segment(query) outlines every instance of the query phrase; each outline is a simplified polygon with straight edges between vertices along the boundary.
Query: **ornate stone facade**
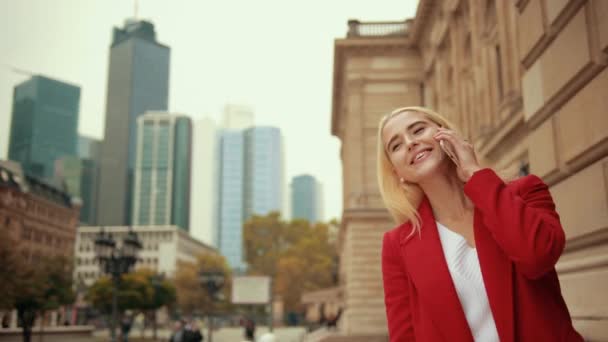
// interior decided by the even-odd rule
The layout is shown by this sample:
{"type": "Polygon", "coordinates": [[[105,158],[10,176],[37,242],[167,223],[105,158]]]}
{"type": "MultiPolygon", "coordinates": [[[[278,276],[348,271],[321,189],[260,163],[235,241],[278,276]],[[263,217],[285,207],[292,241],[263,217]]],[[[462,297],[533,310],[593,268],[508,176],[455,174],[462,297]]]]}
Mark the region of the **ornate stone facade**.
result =
{"type": "Polygon", "coordinates": [[[80,204],[74,204],[68,194],[47,183],[23,174],[17,163],[2,161],[0,165],[0,229],[6,229],[19,246],[19,250],[24,260],[34,262],[51,255],[64,254],[71,257],[73,253],[74,244],[79,217],[80,204]]]}
{"type": "MultiPolygon", "coordinates": [[[[14,242],[23,261],[30,263],[35,263],[47,257],[62,254],[69,257],[73,257],[75,240],[81,205],[71,199],[69,195],[55,186],[35,178],[25,175],[18,163],[9,161],[0,161],[0,230],[7,232],[14,242]]],[[[7,316],[9,328],[17,328],[17,313],[15,309],[7,316]]],[[[58,313],[64,310],[49,312],[45,319],[52,325],[57,325],[58,313]]],[[[7,314],[0,312],[0,316],[7,314]]],[[[38,318],[36,325],[40,322],[38,318]]]]}
{"type": "Polygon", "coordinates": [[[335,41],[332,133],[341,139],[344,187],[344,212],[340,234],[341,274],[345,311],[340,326],[341,335],[375,337],[379,340],[387,339],[380,268],[381,235],[394,225],[380,200],[375,171],[377,123],[382,114],[400,106],[423,105],[441,112],[459,126],[466,137],[475,142],[478,155],[497,168],[514,174],[531,172],[541,177],[549,184],[568,238],[566,249],[557,266],[564,294],[577,329],[588,339],[602,339],[608,336],[608,279],[608,75],[608,23],[602,19],[608,17],[608,2],[601,0],[530,0],[511,1],[489,0],[420,0],[415,19],[402,23],[404,30],[386,29],[388,24],[350,22],[348,38],[335,41]]]}

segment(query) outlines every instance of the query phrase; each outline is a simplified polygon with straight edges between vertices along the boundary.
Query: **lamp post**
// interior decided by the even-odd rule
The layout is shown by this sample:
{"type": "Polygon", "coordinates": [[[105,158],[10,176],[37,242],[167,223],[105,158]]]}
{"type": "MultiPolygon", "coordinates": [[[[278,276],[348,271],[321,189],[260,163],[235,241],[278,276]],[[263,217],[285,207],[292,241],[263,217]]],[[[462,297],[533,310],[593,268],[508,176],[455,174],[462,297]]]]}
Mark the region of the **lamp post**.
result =
{"type": "MultiPolygon", "coordinates": [[[[225,276],[223,272],[219,270],[212,269],[208,270],[201,270],[199,274],[199,280],[202,286],[208,293],[212,303],[217,299],[221,299],[221,295],[219,292],[222,288],[225,282],[225,276]]],[[[208,334],[209,342],[212,342],[212,318],[213,320],[211,309],[208,313],[208,334]]]]}
{"type": "Polygon", "coordinates": [[[137,261],[137,253],[143,247],[137,235],[130,226],[126,236],[122,241],[122,243],[119,247],[113,238],[110,233],[106,233],[102,228],[95,240],[95,252],[103,273],[111,275],[113,281],[112,292],[112,318],[110,327],[111,331],[111,341],[115,342],[116,338],[115,327],[116,327],[118,310],[117,303],[117,293],[120,282],[120,279],[123,274],[128,273],[137,261]]]}

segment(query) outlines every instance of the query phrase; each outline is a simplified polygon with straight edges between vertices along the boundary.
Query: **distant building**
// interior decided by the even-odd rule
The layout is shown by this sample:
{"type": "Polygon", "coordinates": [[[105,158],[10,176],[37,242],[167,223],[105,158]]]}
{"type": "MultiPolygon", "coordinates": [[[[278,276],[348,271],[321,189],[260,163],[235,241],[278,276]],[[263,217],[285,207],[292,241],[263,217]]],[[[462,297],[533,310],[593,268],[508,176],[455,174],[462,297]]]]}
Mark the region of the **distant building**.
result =
{"type": "MultiPolygon", "coordinates": [[[[174,277],[179,262],[196,262],[198,256],[202,254],[218,254],[216,249],[193,238],[180,227],[168,225],[169,226],[138,226],[133,229],[144,246],[138,254],[138,261],[135,265],[135,269],[146,268],[169,277],[174,277]]],[[[74,251],[75,257],[74,279],[82,282],[86,285],[90,285],[102,275],[94,250],[94,240],[103,227],[79,227],[74,251]]],[[[108,226],[103,228],[106,233],[110,233],[115,241],[122,241],[128,232],[129,226],[108,226]]]]}
{"type": "Polygon", "coordinates": [[[106,107],[105,130],[100,165],[101,166],[98,216],[100,225],[122,225],[130,223],[132,215],[132,195],[136,154],[136,140],[137,118],[148,111],[166,111],[168,107],[170,48],[156,41],[156,33],[153,24],[147,21],[130,20],[126,21],[123,28],[114,28],[109,61],[106,107]]]}
{"type": "Polygon", "coordinates": [[[216,227],[217,217],[216,206],[217,208],[218,186],[219,157],[218,150],[218,130],[213,120],[206,118],[193,122],[191,187],[190,196],[190,233],[194,238],[209,244],[215,244],[217,231],[216,227]]]}
{"type": "Polygon", "coordinates": [[[77,154],[77,133],[80,97],[80,87],[42,76],[37,75],[14,87],[12,116],[8,155],[9,159],[20,163],[25,173],[35,177],[48,180],[53,178],[55,160],[64,156],[73,156],[77,154]]]}
{"type": "Polygon", "coordinates": [[[222,128],[224,129],[237,130],[241,130],[246,129],[254,125],[254,114],[253,110],[249,107],[245,105],[233,104],[226,104],[223,111],[222,128]]]}
{"type": "Polygon", "coordinates": [[[218,175],[219,184],[218,193],[218,216],[217,226],[218,228],[216,245],[224,256],[227,258],[228,262],[233,269],[245,269],[243,250],[244,197],[244,137],[244,133],[239,130],[230,131],[230,130],[220,132],[219,143],[219,163],[220,167],[218,175]]]}
{"type": "Polygon", "coordinates": [[[94,225],[97,221],[97,208],[99,177],[99,167],[96,161],[92,159],[81,158],[74,156],[66,156],[57,160],[55,164],[55,179],[59,182],[61,182],[70,196],[79,198],[82,204],[79,221],[81,225],[94,225]]]}
{"type": "Polygon", "coordinates": [[[244,135],[245,142],[244,155],[244,163],[245,167],[244,172],[244,219],[246,220],[253,215],[265,215],[273,211],[282,212],[283,206],[284,174],[283,142],[280,130],[275,127],[256,126],[245,130],[244,135]]]}
{"type": "Polygon", "coordinates": [[[305,219],[312,223],[323,221],[321,207],[322,209],[322,190],[321,185],[313,176],[307,175],[300,175],[293,178],[291,185],[291,199],[292,209],[291,213],[292,219],[305,219]]]}
{"type": "Polygon", "coordinates": [[[189,227],[191,162],[192,130],[191,120],[188,116],[159,112],[149,112],[138,118],[137,143],[133,200],[132,222],[134,226],[151,225],[174,225],[188,231],[189,227]]]}
{"type": "Polygon", "coordinates": [[[88,159],[96,161],[100,160],[101,154],[101,144],[102,142],[98,139],[93,138],[81,135],[78,136],[77,151],[77,155],[79,158],[88,159]]]}

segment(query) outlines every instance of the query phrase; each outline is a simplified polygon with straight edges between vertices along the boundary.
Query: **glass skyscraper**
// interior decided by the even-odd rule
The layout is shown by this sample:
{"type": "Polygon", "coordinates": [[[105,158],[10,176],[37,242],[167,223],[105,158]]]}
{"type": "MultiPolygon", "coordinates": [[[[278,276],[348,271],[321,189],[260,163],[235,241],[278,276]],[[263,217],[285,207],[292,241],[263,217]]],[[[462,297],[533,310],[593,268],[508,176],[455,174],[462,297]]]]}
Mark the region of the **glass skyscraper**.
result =
{"type": "Polygon", "coordinates": [[[219,249],[221,254],[225,256],[229,264],[233,269],[244,270],[243,235],[244,212],[243,208],[244,196],[244,134],[242,130],[225,130],[220,133],[218,146],[219,150],[218,152],[220,165],[218,174],[219,178],[218,213],[218,230],[216,235],[217,239],[216,245],[219,249]]]}
{"type": "Polygon", "coordinates": [[[57,159],[64,156],[74,156],[77,152],[77,134],[80,94],[80,88],[76,86],[42,76],[37,75],[14,87],[12,118],[9,145],[9,159],[20,163],[26,173],[41,178],[51,179],[54,175],[54,164],[57,159]]]}
{"type": "Polygon", "coordinates": [[[245,152],[244,150],[245,161],[244,220],[255,214],[260,215],[265,215],[273,211],[282,212],[283,202],[283,163],[283,148],[281,132],[278,128],[274,127],[255,126],[245,130],[245,152]]]}
{"type": "Polygon", "coordinates": [[[309,175],[300,175],[293,178],[291,186],[291,201],[292,209],[291,213],[293,219],[307,219],[311,224],[322,220],[321,215],[321,206],[322,202],[321,191],[321,186],[313,176],[309,175]]]}
{"type": "Polygon", "coordinates": [[[104,141],[102,148],[98,219],[99,225],[127,225],[131,223],[132,212],[132,195],[135,161],[137,118],[147,111],[167,111],[168,105],[170,48],[157,42],[153,23],[145,21],[126,20],[124,28],[114,28],[110,52],[106,108],[106,119],[104,141]]]}
{"type": "Polygon", "coordinates": [[[80,198],[82,202],[80,213],[80,223],[86,225],[94,225],[97,218],[97,205],[99,170],[96,160],[74,156],[66,156],[57,160],[55,164],[55,177],[65,184],[67,192],[72,196],[80,198]]]}
{"type": "Polygon", "coordinates": [[[219,185],[218,208],[218,221],[217,245],[221,252],[227,259],[233,269],[245,271],[243,244],[243,223],[254,214],[265,215],[273,211],[282,211],[283,175],[283,158],[282,137],[278,128],[270,127],[252,127],[244,130],[231,129],[222,131],[219,138],[219,156],[220,168],[218,174],[219,185]]]}
{"type": "Polygon", "coordinates": [[[133,225],[175,225],[185,230],[189,230],[190,183],[192,126],[190,118],[182,115],[176,115],[160,112],[150,112],[138,118],[137,142],[132,220],[133,225]]]}

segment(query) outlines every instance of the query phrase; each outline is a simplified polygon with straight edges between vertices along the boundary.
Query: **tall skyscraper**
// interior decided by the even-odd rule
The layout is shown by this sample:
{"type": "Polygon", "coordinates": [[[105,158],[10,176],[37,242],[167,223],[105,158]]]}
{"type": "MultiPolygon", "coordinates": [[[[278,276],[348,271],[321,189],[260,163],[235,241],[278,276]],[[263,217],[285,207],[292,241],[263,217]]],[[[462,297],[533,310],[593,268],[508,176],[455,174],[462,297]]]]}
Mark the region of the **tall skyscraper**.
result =
{"type": "Polygon", "coordinates": [[[137,142],[132,221],[133,225],[175,225],[187,231],[189,228],[190,192],[192,129],[190,117],[160,112],[149,112],[137,119],[137,142]]]}
{"type": "Polygon", "coordinates": [[[77,132],[79,111],[80,91],[79,87],[38,75],[14,87],[12,118],[9,145],[9,159],[21,163],[25,172],[39,178],[51,179],[54,174],[54,161],[62,156],[77,155],[77,132]]]}
{"type": "Polygon", "coordinates": [[[243,217],[244,213],[243,209],[244,191],[244,160],[243,156],[244,150],[244,136],[243,131],[237,130],[233,131],[227,130],[221,132],[219,141],[220,165],[219,180],[218,213],[218,222],[217,245],[221,252],[227,259],[231,267],[235,269],[244,269],[243,260],[243,238],[242,229],[244,221],[243,217]]]}
{"type": "Polygon", "coordinates": [[[190,204],[190,234],[195,238],[209,244],[214,244],[217,240],[216,233],[217,213],[215,209],[217,205],[218,184],[217,177],[219,165],[218,144],[218,132],[214,121],[208,118],[193,121],[192,154],[191,195],[190,204]]]}
{"type": "Polygon", "coordinates": [[[321,213],[322,197],[321,185],[312,175],[300,175],[293,178],[291,185],[291,199],[292,209],[291,213],[293,219],[305,219],[312,223],[322,221],[321,213]]]}
{"type": "Polygon", "coordinates": [[[244,220],[255,214],[260,215],[265,215],[273,211],[282,212],[283,206],[283,186],[284,182],[283,173],[283,148],[281,132],[277,127],[266,127],[256,126],[245,130],[245,148],[244,152],[245,162],[244,185],[245,183],[244,204],[244,220]]]}
{"type": "Polygon", "coordinates": [[[130,225],[132,203],[132,195],[135,160],[137,118],[147,111],[166,111],[168,107],[169,73],[170,48],[157,42],[153,23],[145,21],[127,20],[123,28],[114,28],[112,43],[110,49],[106,110],[106,119],[104,141],[102,147],[98,219],[99,225],[130,225]]]}

